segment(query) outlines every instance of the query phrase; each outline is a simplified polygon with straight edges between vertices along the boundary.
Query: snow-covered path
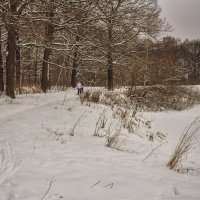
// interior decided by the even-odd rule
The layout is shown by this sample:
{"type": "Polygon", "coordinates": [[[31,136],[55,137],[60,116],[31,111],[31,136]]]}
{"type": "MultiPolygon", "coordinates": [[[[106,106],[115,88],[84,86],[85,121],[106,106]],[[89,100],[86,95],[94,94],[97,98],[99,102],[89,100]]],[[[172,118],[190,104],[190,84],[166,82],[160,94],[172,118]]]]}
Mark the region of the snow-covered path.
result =
{"type": "MultiPolygon", "coordinates": [[[[7,102],[0,102],[0,200],[39,200],[43,199],[56,200],[62,199],[67,200],[172,200],[176,199],[185,200],[200,200],[200,176],[181,175],[167,169],[163,161],[169,158],[160,159],[161,156],[170,155],[170,152],[165,152],[169,145],[164,146],[159,152],[163,155],[154,155],[153,158],[143,162],[132,153],[122,152],[105,147],[105,138],[93,137],[96,122],[103,109],[102,106],[94,105],[90,107],[85,106],[81,106],[75,91],[69,89],[64,103],[65,92],[20,96],[11,104],[7,102]],[[80,120],[76,128],[74,137],[70,137],[69,133],[79,118],[80,120]]],[[[147,113],[146,116],[155,119],[154,126],[161,123],[161,118],[154,113],[147,113]]],[[[174,120],[170,118],[170,114],[165,113],[163,116],[166,124],[174,120]]],[[[187,112],[195,112],[191,119],[196,117],[199,110],[193,110],[187,112]]],[[[182,117],[179,121],[183,124],[182,117]]],[[[173,130],[172,126],[169,130],[173,130]]]]}

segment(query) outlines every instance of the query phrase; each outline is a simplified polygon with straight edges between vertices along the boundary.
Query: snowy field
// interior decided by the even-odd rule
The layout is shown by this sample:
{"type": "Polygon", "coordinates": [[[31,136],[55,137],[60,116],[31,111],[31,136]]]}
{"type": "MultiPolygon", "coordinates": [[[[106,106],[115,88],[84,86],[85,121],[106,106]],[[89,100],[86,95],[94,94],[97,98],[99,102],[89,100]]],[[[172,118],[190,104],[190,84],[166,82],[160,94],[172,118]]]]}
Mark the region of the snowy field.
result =
{"type": "MultiPolygon", "coordinates": [[[[138,134],[128,134],[122,132],[126,138],[121,145],[121,151],[105,147],[106,137],[93,137],[97,120],[102,112],[105,108],[103,105],[97,105],[93,104],[89,107],[81,104],[75,90],[69,90],[66,92],[56,92],[44,94],[33,94],[17,96],[17,98],[11,102],[6,98],[0,98],[0,200],[106,200],[200,200],[200,175],[196,174],[180,174],[168,169],[166,165],[178,141],[180,136],[193,120],[200,115],[200,107],[195,107],[191,109],[179,112],[141,113],[142,117],[147,120],[151,121],[151,131],[159,131],[166,134],[166,138],[162,142],[156,141],[152,142],[145,137],[138,136],[148,130],[144,127],[140,127],[136,130],[138,134]],[[74,130],[74,136],[69,135],[74,130]]],[[[186,162],[186,166],[198,167],[200,160],[200,151],[197,149],[190,153],[186,162]]],[[[116,119],[112,120],[112,111],[108,110],[106,115],[109,123],[116,123],[116,119]]],[[[106,131],[108,125],[101,131],[106,131]]]]}

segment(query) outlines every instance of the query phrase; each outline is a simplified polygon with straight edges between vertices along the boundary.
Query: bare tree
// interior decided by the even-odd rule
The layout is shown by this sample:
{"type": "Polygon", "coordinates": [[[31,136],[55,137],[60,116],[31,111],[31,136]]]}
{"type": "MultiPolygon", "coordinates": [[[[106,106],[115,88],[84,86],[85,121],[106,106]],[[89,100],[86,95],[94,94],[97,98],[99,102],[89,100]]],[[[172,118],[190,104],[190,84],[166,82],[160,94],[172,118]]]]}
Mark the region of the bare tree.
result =
{"type": "Polygon", "coordinates": [[[183,65],[186,65],[183,67],[187,68],[190,83],[195,84],[195,83],[199,84],[200,82],[200,47],[200,41],[198,40],[194,40],[190,41],[186,40],[182,45],[183,49],[182,47],[183,52],[183,56],[182,60],[184,61],[183,65]]]}
{"type": "Polygon", "coordinates": [[[101,50],[105,57],[107,63],[108,85],[108,89],[111,90],[113,89],[113,76],[114,66],[118,65],[125,66],[127,65],[126,61],[128,53],[130,55],[128,51],[133,51],[134,45],[135,40],[147,36],[154,37],[160,32],[169,28],[167,24],[159,17],[160,12],[160,8],[158,6],[157,0],[96,0],[96,8],[95,13],[99,20],[97,25],[100,27],[103,35],[103,37],[101,36],[102,41],[99,41],[101,50]]]}
{"type": "Polygon", "coordinates": [[[15,98],[15,74],[16,56],[16,24],[17,6],[18,4],[16,0],[10,0],[9,4],[9,12],[11,12],[6,14],[9,14],[9,25],[7,22],[6,27],[8,33],[7,44],[7,48],[6,67],[6,93],[9,97],[14,98],[15,98]]]}
{"type": "Polygon", "coordinates": [[[77,71],[79,60],[79,45],[80,37],[81,36],[77,35],[75,37],[75,44],[73,56],[73,61],[72,70],[71,81],[71,85],[72,87],[76,87],[77,77],[77,71]]]}
{"type": "Polygon", "coordinates": [[[46,11],[46,17],[48,21],[45,24],[45,43],[43,59],[42,70],[41,87],[43,92],[47,92],[46,91],[48,87],[48,81],[49,66],[48,68],[49,62],[48,64],[51,50],[50,46],[52,42],[53,38],[54,31],[54,27],[53,22],[55,9],[54,0],[49,0],[48,2],[47,0],[46,11]]]}
{"type": "Polygon", "coordinates": [[[3,64],[2,53],[2,49],[1,34],[1,24],[0,27],[0,92],[3,92],[4,91],[4,87],[3,74],[3,64]]]}
{"type": "MultiPolygon", "coordinates": [[[[138,44],[146,38],[152,38],[156,37],[158,33],[166,28],[166,24],[159,16],[160,10],[157,4],[157,0],[69,0],[47,0],[49,1],[39,0],[32,1],[30,0],[23,1],[15,0],[3,0],[0,6],[0,17],[7,32],[8,37],[7,42],[6,75],[6,83],[7,95],[13,98],[15,89],[20,89],[23,85],[38,85],[40,80],[41,87],[44,93],[52,85],[59,85],[59,84],[75,86],[77,78],[87,79],[89,85],[101,84],[101,86],[107,85],[109,90],[112,90],[114,83],[126,84],[133,74],[136,76],[142,75],[141,66],[145,65],[148,70],[151,61],[149,52],[147,56],[147,49],[138,48],[138,44]]],[[[3,72],[1,71],[0,76],[3,77],[3,72]]],[[[3,44],[3,53],[5,51],[3,44]]],[[[143,80],[147,78],[139,78],[143,80]]]]}
{"type": "Polygon", "coordinates": [[[16,37],[16,42],[17,42],[16,46],[17,44],[16,49],[16,88],[20,90],[18,91],[21,92],[21,61],[20,63],[21,59],[20,49],[19,42],[19,32],[17,32],[16,37]]]}
{"type": "MultiPolygon", "coordinates": [[[[30,3],[30,0],[25,1],[13,0],[3,0],[2,2],[1,0],[0,11],[0,16],[3,23],[6,29],[7,33],[7,39],[6,60],[6,93],[9,97],[14,98],[15,98],[16,78],[16,58],[17,62],[20,57],[19,50],[17,47],[17,41],[19,38],[20,17],[24,8],[30,3]],[[17,58],[16,56],[16,51],[17,53],[17,58]]],[[[17,67],[18,65],[19,69],[17,72],[21,71],[20,70],[20,66],[18,61],[17,67]]],[[[17,80],[20,80],[20,76],[21,75],[17,76],[17,80]]]]}
{"type": "Polygon", "coordinates": [[[74,26],[70,28],[70,32],[72,33],[74,39],[73,46],[73,55],[71,79],[71,86],[75,88],[78,74],[78,71],[80,75],[80,73],[79,68],[83,57],[83,53],[87,47],[87,43],[86,39],[88,35],[88,31],[86,31],[86,29],[90,30],[89,24],[90,25],[95,22],[94,21],[94,16],[92,16],[90,12],[93,8],[94,2],[90,0],[87,0],[83,1],[74,1],[72,5],[71,6],[71,14],[73,17],[70,23],[74,26]]]}

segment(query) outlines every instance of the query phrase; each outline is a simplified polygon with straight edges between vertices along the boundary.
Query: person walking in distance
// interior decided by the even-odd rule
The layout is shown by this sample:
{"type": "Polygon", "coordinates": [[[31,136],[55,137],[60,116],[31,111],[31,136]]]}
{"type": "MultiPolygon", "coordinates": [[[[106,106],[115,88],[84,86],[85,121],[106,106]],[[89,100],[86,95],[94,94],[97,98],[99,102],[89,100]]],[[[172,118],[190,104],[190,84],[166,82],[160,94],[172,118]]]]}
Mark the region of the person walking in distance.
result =
{"type": "Polygon", "coordinates": [[[80,81],[78,81],[77,84],[78,95],[81,94],[82,90],[82,85],[80,81]]]}
{"type": "Polygon", "coordinates": [[[83,93],[84,89],[84,85],[82,81],[80,81],[81,85],[81,92],[79,93],[83,93]]]}

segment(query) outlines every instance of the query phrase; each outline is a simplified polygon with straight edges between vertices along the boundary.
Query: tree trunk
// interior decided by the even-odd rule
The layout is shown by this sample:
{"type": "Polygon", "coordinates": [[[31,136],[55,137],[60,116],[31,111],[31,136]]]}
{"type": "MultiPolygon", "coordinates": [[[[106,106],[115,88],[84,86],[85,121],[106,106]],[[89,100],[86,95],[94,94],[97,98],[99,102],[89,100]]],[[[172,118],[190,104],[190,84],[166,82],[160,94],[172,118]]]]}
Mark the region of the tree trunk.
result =
{"type": "Polygon", "coordinates": [[[48,86],[48,76],[49,70],[48,63],[50,54],[50,50],[49,48],[45,48],[44,53],[42,68],[42,73],[41,84],[41,88],[44,93],[46,93],[48,86]]]}
{"type": "Polygon", "coordinates": [[[16,31],[15,27],[16,23],[17,7],[17,3],[19,3],[15,0],[10,0],[10,11],[11,15],[12,15],[8,25],[6,26],[8,33],[7,44],[7,48],[6,67],[6,95],[12,98],[15,98],[15,79],[16,55],[16,31]]]}
{"type": "Polygon", "coordinates": [[[37,48],[36,51],[36,55],[34,67],[34,84],[36,87],[37,83],[37,77],[38,63],[38,47],[35,48],[37,48]]]}
{"type": "Polygon", "coordinates": [[[3,74],[3,66],[2,53],[1,48],[2,50],[1,37],[1,25],[0,27],[0,92],[3,92],[4,91],[4,87],[3,74]]]}
{"type": "MultiPolygon", "coordinates": [[[[21,92],[21,69],[20,56],[21,58],[20,53],[20,47],[18,44],[16,47],[16,89],[20,90],[19,91],[20,94],[21,92]]],[[[17,33],[17,38],[16,36],[18,43],[19,41],[19,33],[17,33]]]]}
{"type": "MultiPolygon", "coordinates": [[[[44,93],[46,93],[48,86],[48,82],[49,82],[48,78],[49,70],[49,59],[51,50],[50,49],[50,45],[53,39],[54,27],[51,22],[52,21],[48,21],[45,28],[45,35],[46,43],[44,51],[43,59],[42,70],[41,84],[41,88],[44,93]]],[[[53,19],[54,15],[54,8],[52,8],[48,13],[47,11],[46,17],[51,19],[49,19],[49,20],[53,19]]],[[[53,0],[50,1],[53,2],[53,0]]]]}
{"type": "Polygon", "coordinates": [[[107,55],[108,63],[108,90],[113,90],[113,66],[112,57],[112,53],[110,52],[108,52],[108,57],[107,55]]]}
{"type": "MultiPolygon", "coordinates": [[[[111,25],[109,25],[108,30],[108,42],[107,57],[108,77],[108,90],[113,90],[113,62],[112,47],[112,30],[111,25]]],[[[110,19],[109,22],[110,23],[111,23],[110,19]]]]}
{"type": "Polygon", "coordinates": [[[6,68],[6,92],[7,96],[12,97],[10,98],[15,98],[15,71],[16,47],[16,38],[15,31],[13,26],[10,26],[8,30],[7,48],[6,68]]]}
{"type": "Polygon", "coordinates": [[[73,60],[72,72],[71,77],[71,87],[75,87],[74,88],[76,87],[77,77],[78,62],[79,56],[79,51],[78,53],[79,49],[79,45],[78,44],[80,40],[80,38],[77,34],[76,37],[76,43],[74,51],[73,60]]]}

